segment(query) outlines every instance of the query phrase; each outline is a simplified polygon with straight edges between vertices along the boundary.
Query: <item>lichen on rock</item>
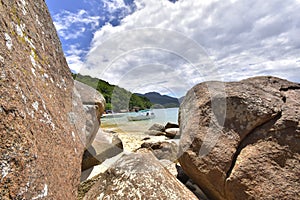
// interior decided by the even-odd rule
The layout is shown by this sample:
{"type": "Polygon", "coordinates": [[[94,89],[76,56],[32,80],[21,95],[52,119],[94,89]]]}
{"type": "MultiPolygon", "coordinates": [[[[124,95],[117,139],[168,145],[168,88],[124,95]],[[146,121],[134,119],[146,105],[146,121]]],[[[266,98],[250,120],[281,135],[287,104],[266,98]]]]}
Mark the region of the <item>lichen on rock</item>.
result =
{"type": "Polygon", "coordinates": [[[83,134],[69,120],[68,113],[72,112],[73,107],[72,103],[74,83],[59,41],[56,31],[44,0],[27,1],[23,0],[1,0],[0,5],[0,25],[1,29],[0,40],[0,120],[0,199],[76,199],[81,172],[81,162],[84,146],[79,136],[83,134]]]}

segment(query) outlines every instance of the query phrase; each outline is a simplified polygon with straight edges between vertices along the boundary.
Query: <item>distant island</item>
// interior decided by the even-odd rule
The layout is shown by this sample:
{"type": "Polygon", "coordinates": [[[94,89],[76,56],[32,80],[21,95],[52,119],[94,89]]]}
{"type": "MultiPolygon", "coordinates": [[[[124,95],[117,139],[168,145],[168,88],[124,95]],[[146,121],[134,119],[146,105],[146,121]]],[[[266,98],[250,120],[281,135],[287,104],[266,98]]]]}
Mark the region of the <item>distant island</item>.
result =
{"type": "Polygon", "coordinates": [[[73,73],[73,78],[78,81],[90,86],[94,88],[102,94],[106,101],[106,105],[105,110],[107,111],[120,112],[125,112],[153,108],[168,108],[179,107],[180,104],[178,99],[176,98],[165,95],[162,95],[156,92],[151,92],[144,94],[132,93],[125,89],[115,85],[113,85],[103,80],[86,75],[77,74],[73,73]]]}

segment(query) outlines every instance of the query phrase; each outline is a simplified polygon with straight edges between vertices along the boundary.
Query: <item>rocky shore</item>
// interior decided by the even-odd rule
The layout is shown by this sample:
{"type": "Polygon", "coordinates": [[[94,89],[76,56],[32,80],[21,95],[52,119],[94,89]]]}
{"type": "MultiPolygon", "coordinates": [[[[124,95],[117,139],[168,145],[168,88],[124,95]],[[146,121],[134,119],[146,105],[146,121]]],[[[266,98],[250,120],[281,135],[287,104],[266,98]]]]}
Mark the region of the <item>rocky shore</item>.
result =
{"type": "Polygon", "coordinates": [[[87,200],[102,199],[207,199],[216,200],[265,199],[300,199],[300,84],[270,76],[249,78],[238,82],[206,82],[198,84],[189,90],[180,106],[178,124],[154,124],[149,130],[139,133],[126,134],[115,129],[101,128],[101,117],[105,104],[103,96],[93,88],[73,80],[62,50],[61,46],[45,2],[41,0],[31,1],[1,0],[0,5],[0,24],[2,31],[0,39],[0,199],[72,199],[83,199],[87,200]]]}

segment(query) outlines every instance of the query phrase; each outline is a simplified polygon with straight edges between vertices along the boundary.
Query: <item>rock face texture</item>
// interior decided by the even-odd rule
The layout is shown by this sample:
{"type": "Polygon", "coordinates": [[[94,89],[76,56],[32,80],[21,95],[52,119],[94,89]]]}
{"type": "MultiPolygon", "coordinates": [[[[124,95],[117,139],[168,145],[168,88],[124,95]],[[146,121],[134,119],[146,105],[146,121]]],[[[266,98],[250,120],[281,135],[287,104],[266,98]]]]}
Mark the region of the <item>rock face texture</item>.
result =
{"type": "Polygon", "coordinates": [[[178,145],[175,142],[171,141],[164,141],[160,142],[156,142],[154,143],[148,142],[146,142],[141,145],[141,148],[145,148],[151,151],[157,159],[161,160],[164,159],[168,160],[173,161],[173,162],[177,160],[178,149],[178,145]]]}
{"type": "Polygon", "coordinates": [[[82,162],[82,166],[81,170],[83,171],[92,167],[100,164],[108,158],[110,158],[117,155],[122,152],[123,152],[123,145],[121,140],[116,136],[111,133],[105,132],[100,129],[95,139],[92,144],[84,153],[82,162]]]}
{"type": "MultiPolygon", "coordinates": [[[[89,86],[75,80],[74,82],[75,88],[73,96],[73,99],[79,98],[83,105],[84,111],[83,113],[82,113],[77,112],[82,110],[78,108],[77,109],[78,105],[74,106],[74,111],[75,115],[74,118],[76,122],[75,123],[78,122],[82,122],[82,119],[86,119],[85,124],[84,122],[83,127],[85,127],[83,131],[83,144],[84,142],[86,148],[89,148],[95,138],[100,126],[100,120],[101,116],[104,112],[105,106],[105,100],[101,93],[89,86]]],[[[78,128],[83,125],[79,123],[79,127],[78,128]]]]}
{"type": "Polygon", "coordinates": [[[93,179],[83,183],[79,193],[81,198],[88,200],[101,199],[125,199],[123,200],[132,199],[186,199],[188,200],[199,199],[183,185],[171,174],[165,169],[162,166],[156,158],[150,153],[141,151],[143,152],[123,156],[110,168],[103,174],[101,174],[93,179]]]}
{"type": "Polygon", "coordinates": [[[216,199],[300,199],[300,193],[300,100],[300,84],[294,83],[274,77],[256,77],[237,82],[225,83],[226,97],[215,96],[215,99],[211,99],[211,94],[208,89],[207,84],[217,85],[221,83],[211,82],[198,84],[188,92],[180,108],[180,127],[182,136],[180,142],[181,156],[179,160],[183,169],[201,188],[209,198],[216,199]],[[207,154],[203,154],[203,148],[208,149],[209,143],[204,142],[208,140],[216,142],[207,154]],[[213,108],[212,100],[217,102],[213,108]],[[220,116],[225,116],[224,121],[220,116]]]}
{"type": "Polygon", "coordinates": [[[80,165],[84,146],[74,125],[70,121],[69,116],[73,108],[72,92],[74,88],[72,77],[63,54],[60,43],[44,0],[31,1],[23,0],[1,0],[0,5],[0,25],[1,29],[0,36],[0,199],[75,199],[80,178],[80,165]]]}

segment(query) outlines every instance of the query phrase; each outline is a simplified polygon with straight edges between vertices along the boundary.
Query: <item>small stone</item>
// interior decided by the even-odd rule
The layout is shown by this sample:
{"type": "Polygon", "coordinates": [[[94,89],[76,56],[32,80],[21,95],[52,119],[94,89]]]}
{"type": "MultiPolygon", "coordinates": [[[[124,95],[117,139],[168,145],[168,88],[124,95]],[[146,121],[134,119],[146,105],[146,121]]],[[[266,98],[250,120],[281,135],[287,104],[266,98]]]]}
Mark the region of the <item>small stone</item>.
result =
{"type": "Polygon", "coordinates": [[[145,137],[147,138],[143,138],[142,141],[148,140],[152,138],[149,137],[145,137]]]}
{"type": "Polygon", "coordinates": [[[150,142],[146,142],[142,144],[140,149],[145,148],[149,150],[154,154],[156,158],[160,160],[164,159],[169,160],[173,162],[177,160],[178,150],[178,145],[174,142],[173,141],[171,142],[161,141],[163,142],[153,142],[155,143],[150,142]]]}
{"type": "Polygon", "coordinates": [[[152,125],[148,130],[153,131],[151,130],[156,131],[164,132],[165,128],[163,125],[156,123],[152,125]]]}
{"type": "Polygon", "coordinates": [[[165,125],[165,129],[174,128],[179,128],[179,125],[178,124],[174,124],[174,123],[169,122],[165,125]]]}
{"type": "Polygon", "coordinates": [[[169,128],[165,130],[166,136],[172,139],[173,138],[177,137],[176,136],[180,137],[179,136],[180,129],[178,128],[169,128]]]}

